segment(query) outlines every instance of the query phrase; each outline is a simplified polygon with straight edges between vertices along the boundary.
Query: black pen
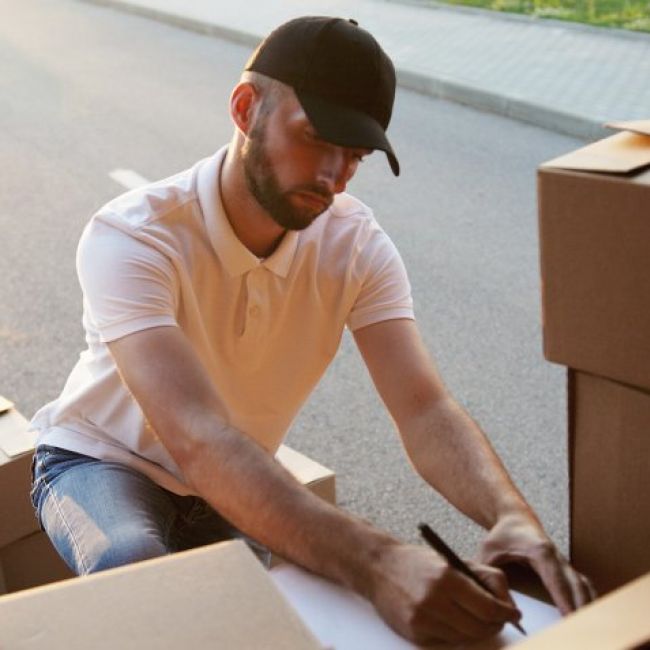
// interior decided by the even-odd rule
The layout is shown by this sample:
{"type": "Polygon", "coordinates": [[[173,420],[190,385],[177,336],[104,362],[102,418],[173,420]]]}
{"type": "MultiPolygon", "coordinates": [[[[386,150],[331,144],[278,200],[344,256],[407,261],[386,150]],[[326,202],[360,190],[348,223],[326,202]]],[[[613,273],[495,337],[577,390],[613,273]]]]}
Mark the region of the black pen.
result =
{"type": "MultiPolygon", "coordinates": [[[[428,524],[421,523],[418,527],[423,538],[433,549],[445,557],[451,567],[459,571],[472,580],[483,589],[496,598],[499,598],[488,585],[473,571],[469,567],[431,528],[428,524]]],[[[527,635],[520,623],[516,622],[511,622],[522,634],[527,635]]]]}

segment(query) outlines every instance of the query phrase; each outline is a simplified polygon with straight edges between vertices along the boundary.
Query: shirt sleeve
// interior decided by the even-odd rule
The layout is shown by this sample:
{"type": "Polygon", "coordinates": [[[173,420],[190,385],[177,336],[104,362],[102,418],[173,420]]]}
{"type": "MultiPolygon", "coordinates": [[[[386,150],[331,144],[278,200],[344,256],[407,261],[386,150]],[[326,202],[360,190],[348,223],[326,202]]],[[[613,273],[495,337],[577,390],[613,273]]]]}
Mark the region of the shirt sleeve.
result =
{"type": "Polygon", "coordinates": [[[352,331],[381,321],[402,318],[415,319],[410,285],[405,267],[398,250],[385,232],[377,227],[364,248],[362,259],[364,260],[361,287],[356,300],[346,322],[348,328],[352,331]]]}
{"type": "Polygon", "coordinates": [[[140,240],[130,233],[94,219],[88,224],[81,238],[77,251],[77,271],[84,298],[84,324],[96,330],[101,341],[109,342],[138,331],[159,326],[177,326],[176,311],[177,277],[170,259],[151,245],[140,240]]]}

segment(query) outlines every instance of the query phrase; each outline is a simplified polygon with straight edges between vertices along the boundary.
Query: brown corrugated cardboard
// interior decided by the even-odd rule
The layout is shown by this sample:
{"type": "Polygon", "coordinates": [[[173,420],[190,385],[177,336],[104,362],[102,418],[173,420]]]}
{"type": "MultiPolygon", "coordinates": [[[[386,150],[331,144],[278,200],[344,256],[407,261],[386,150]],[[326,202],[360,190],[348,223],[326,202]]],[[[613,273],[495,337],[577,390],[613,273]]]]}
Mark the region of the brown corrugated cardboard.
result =
{"type": "Polygon", "coordinates": [[[541,169],[560,169],[592,171],[625,174],[650,164],[650,136],[644,133],[624,131],[542,164],[541,169]]]}
{"type": "Polygon", "coordinates": [[[293,650],[322,648],[277,590],[264,569],[244,543],[236,541],[209,546],[6,596],[0,598],[0,648],[67,650],[84,649],[105,650],[204,648],[235,648],[239,650],[266,648],[293,650]]]}
{"type": "Polygon", "coordinates": [[[15,541],[0,550],[0,594],[22,590],[73,577],[74,575],[57,553],[45,533],[40,531],[15,541]]]}
{"type": "Polygon", "coordinates": [[[517,650],[554,650],[559,649],[582,650],[630,650],[650,641],[650,574],[643,577],[577,611],[552,627],[516,645],[517,650]]]}
{"type": "Polygon", "coordinates": [[[333,504],[336,504],[336,497],[335,476],[334,472],[299,452],[285,445],[281,445],[276,454],[276,458],[298,481],[307,486],[316,495],[333,504]]]}
{"type": "Polygon", "coordinates": [[[650,392],[639,390],[599,377],[571,370],[569,374],[571,514],[571,558],[576,567],[592,578],[600,592],[610,590],[650,571],[650,392]]]}
{"type": "Polygon", "coordinates": [[[27,432],[28,422],[15,408],[11,408],[0,414],[0,548],[39,529],[29,497],[30,481],[31,450],[35,434],[27,432]]]}
{"type": "MultiPolygon", "coordinates": [[[[541,167],[538,175],[544,347],[545,357],[551,361],[648,389],[650,385],[650,346],[647,341],[650,325],[650,168],[626,175],[557,169],[559,164],[571,165],[567,160],[557,159],[541,167]]],[[[633,160],[641,151],[650,164],[650,136],[622,133],[612,137],[617,141],[644,143],[640,148],[630,147],[628,152],[633,160]]],[[[579,152],[568,157],[580,159],[579,152]]]]}
{"type": "Polygon", "coordinates": [[[644,135],[650,135],[650,119],[646,120],[640,120],[617,122],[610,122],[605,125],[607,127],[619,130],[623,130],[644,135]]]}

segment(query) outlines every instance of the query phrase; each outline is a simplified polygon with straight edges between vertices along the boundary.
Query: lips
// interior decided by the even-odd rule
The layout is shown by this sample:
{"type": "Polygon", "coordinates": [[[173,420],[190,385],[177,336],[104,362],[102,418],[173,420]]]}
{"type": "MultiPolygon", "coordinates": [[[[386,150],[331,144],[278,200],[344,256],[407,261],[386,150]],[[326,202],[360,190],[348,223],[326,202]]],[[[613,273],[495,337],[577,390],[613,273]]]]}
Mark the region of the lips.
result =
{"type": "Polygon", "coordinates": [[[312,208],[317,210],[324,211],[330,206],[331,200],[319,194],[310,192],[304,192],[296,192],[295,194],[304,204],[308,204],[312,208]]]}

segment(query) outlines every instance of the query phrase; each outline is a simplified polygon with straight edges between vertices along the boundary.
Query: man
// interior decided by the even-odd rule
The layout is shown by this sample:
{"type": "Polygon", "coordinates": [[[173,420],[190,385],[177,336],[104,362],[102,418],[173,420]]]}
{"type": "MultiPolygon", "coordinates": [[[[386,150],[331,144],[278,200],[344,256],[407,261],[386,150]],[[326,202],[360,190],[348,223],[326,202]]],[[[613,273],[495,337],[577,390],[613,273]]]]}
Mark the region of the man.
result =
{"type": "Polygon", "coordinates": [[[255,51],[229,101],[235,131],[230,145],[186,172],[115,199],[96,213],[80,240],[77,263],[84,299],[84,322],[88,344],[59,398],[36,413],[32,423],[39,431],[33,498],[43,526],[74,571],[88,573],[241,534],[259,551],[258,543],[367,597],[395,630],[414,641],[458,641],[489,636],[520,616],[508,594],[503,573],[486,565],[475,565],[498,595],[492,596],[454,570],[431,549],[407,545],[313,496],[276,463],[272,457],[295,415],[335,353],[345,324],[349,327],[418,472],[457,507],[487,529],[482,560],[494,564],[510,560],[529,563],[539,574],[564,613],[591,599],[589,583],[565,562],[510,479],[482,432],[447,393],[424,348],[414,322],[409,284],[399,255],[366,206],[343,192],[363,158],[376,149],[384,151],[396,176],[400,167],[385,132],[391,116],[395,89],[394,67],[372,36],[348,20],[310,17],[293,20],[274,31],[255,51]]]}

